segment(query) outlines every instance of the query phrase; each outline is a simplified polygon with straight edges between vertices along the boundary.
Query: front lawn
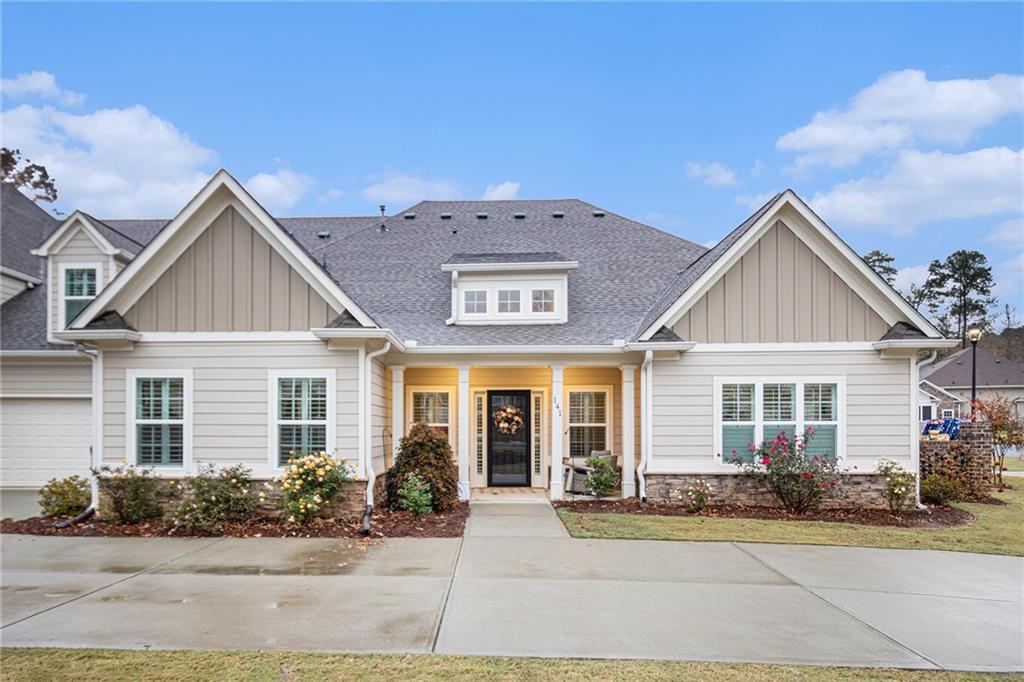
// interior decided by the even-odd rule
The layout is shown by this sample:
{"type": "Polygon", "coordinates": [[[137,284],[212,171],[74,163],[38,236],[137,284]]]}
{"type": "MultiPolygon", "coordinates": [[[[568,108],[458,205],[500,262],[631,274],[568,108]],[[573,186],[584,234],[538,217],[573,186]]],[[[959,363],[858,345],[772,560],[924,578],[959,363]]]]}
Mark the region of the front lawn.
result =
{"type": "Polygon", "coordinates": [[[325,679],[438,680],[537,680],[564,681],[641,679],[654,681],[686,679],[746,682],[793,681],[805,682],[887,680],[895,682],[971,682],[1001,678],[994,674],[876,669],[820,668],[797,666],[670,661],[590,660],[424,655],[348,655],[258,651],[134,651],[83,649],[6,649],[2,651],[3,679],[12,682],[26,680],[169,680],[321,680],[325,679]]]}
{"type": "Polygon", "coordinates": [[[975,522],[962,527],[948,528],[906,528],[817,521],[799,521],[620,514],[583,513],[557,509],[571,536],[581,538],[611,538],[665,540],[722,541],[857,546],[891,548],[947,550],[1024,556],[1024,487],[1019,479],[1007,479],[1012,484],[1017,481],[1017,489],[995,492],[993,496],[1008,503],[1004,505],[965,503],[955,505],[975,516],[975,522]]]}
{"type": "Polygon", "coordinates": [[[1018,455],[1014,454],[1005,457],[1003,465],[1004,470],[1011,471],[1024,471],[1024,461],[1018,455]]]}

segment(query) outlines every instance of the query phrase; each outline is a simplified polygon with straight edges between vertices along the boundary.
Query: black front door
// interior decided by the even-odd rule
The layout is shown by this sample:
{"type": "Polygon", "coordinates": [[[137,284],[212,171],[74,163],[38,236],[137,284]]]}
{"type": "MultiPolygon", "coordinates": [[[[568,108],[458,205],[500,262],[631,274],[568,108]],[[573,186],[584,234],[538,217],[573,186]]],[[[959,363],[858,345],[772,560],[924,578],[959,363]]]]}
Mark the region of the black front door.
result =
{"type": "Polygon", "coordinates": [[[530,480],[530,391],[489,391],[487,395],[488,418],[488,486],[530,486],[530,480]],[[495,419],[500,413],[501,419],[495,419]],[[521,424],[516,420],[521,418],[521,424]]]}

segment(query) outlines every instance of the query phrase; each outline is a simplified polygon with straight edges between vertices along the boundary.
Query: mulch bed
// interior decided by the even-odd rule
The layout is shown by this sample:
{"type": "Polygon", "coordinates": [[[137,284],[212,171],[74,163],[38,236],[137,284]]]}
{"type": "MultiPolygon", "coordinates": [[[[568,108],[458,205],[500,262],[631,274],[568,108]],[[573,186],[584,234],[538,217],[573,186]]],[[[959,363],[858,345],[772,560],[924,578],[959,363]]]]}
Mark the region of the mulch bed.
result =
{"type": "Polygon", "coordinates": [[[824,509],[797,515],[782,508],[732,505],[709,506],[697,513],[693,513],[683,506],[641,501],[633,498],[622,500],[595,500],[554,502],[556,507],[582,513],[605,513],[712,518],[742,518],[793,521],[824,521],[879,526],[890,526],[916,528],[940,528],[962,526],[974,522],[974,517],[966,511],[951,507],[928,507],[922,510],[911,510],[895,516],[887,510],[863,509],[824,509]]]}
{"type": "MultiPolygon", "coordinates": [[[[52,517],[35,517],[18,521],[3,520],[0,524],[0,533],[9,534],[92,537],[181,537],[187,535],[169,530],[161,520],[123,525],[92,519],[59,530],[54,524],[60,519],[52,517]]],[[[461,537],[469,512],[468,503],[460,502],[451,511],[414,517],[409,512],[375,509],[371,518],[370,538],[413,537],[461,537]]],[[[318,519],[304,525],[286,524],[274,519],[255,519],[249,522],[228,524],[219,535],[226,537],[279,537],[328,538],[363,538],[361,517],[338,518],[318,519]]]]}

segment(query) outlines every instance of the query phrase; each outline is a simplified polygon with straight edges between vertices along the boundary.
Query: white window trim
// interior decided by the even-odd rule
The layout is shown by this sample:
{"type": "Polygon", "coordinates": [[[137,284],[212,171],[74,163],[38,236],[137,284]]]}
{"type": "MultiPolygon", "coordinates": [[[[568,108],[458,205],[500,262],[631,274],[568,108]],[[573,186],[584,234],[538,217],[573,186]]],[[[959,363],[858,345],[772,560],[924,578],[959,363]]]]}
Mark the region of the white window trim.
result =
{"type": "MultiPolygon", "coordinates": [[[[280,465],[278,459],[279,450],[278,433],[278,425],[282,424],[308,423],[288,420],[278,421],[279,378],[324,378],[326,382],[327,403],[326,428],[326,445],[328,453],[335,456],[337,448],[336,415],[336,371],[332,369],[308,369],[268,370],[267,439],[267,464],[271,471],[279,474],[284,471],[284,466],[280,465]]],[[[356,462],[346,462],[349,466],[354,466],[356,462]]]]}
{"type": "Polygon", "coordinates": [[[933,405],[929,404],[919,404],[919,412],[918,417],[919,421],[929,421],[934,418],[935,409],[933,405]],[[931,416],[927,418],[923,417],[924,409],[927,408],[931,411],[931,416]]]}
{"type": "Polygon", "coordinates": [[[414,419],[415,409],[413,394],[418,393],[442,393],[447,395],[448,403],[448,423],[435,422],[427,423],[429,427],[447,427],[448,441],[454,448],[454,444],[452,440],[453,432],[452,416],[456,406],[453,397],[453,391],[448,387],[418,386],[407,387],[406,393],[406,405],[408,406],[406,418],[406,434],[414,423],[416,423],[414,419]]]}
{"type": "Polygon", "coordinates": [[[499,316],[521,316],[523,313],[523,290],[518,288],[498,288],[496,291],[496,298],[495,313],[499,316]],[[501,293],[510,293],[515,293],[519,294],[517,302],[519,309],[514,311],[501,311],[501,293]]]}
{"type": "Polygon", "coordinates": [[[836,457],[840,463],[846,460],[846,376],[767,376],[755,377],[741,376],[715,376],[713,380],[714,462],[716,467],[724,471],[737,471],[736,465],[729,463],[723,450],[722,428],[724,423],[722,419],[722,388],[725,383],[754,384],[755,419],[754,424],[755,442],[759,442],[759,434],[763,434],[763,384],[782,383],[796,384],[796,431],[801,434],[804,429],[804,383],[835,383],[837,388],[836,457]]]}
{"type": "Polygon", "coordinates": [[[462,315],[468,318],[482,318],[487,317],[491,309],[490,300],[491,296],[486,288],[479,288],[477,289],[467,289],[462,292],[462,315]],[[469,293],[483,293],[485,310],[482,312],[468,312],[467,307],[469,293]]]}
{"type": "Polygon", "coordinates": [[[91,269],[95,271],[96,279],[96,294],[92,297],[72,297],[73,299],[86,300],[93,300],[98,297],[104,286],[103,277],[104,272],[102,263],[96,262],[63,262],[59,264],[57,285],[58,291],[58,330],[63,330],[67,328],[66,311],[66,302],[67,298],[65,294],[66,270],[85,269],[91,269]]]}
{"type": "Polygon", "coordinates": [[[954,418],[954,414],[955,414],[953,409],[946,408],[941,411],[942,416],[941,418],[945,419],[950,418],[954,418]],[[948,412],[948,417],[947,415],[948,412]]]}
{"type": "Polygon", "coordinates": [[[567,460],[570,456],[570,434],[572,426],[601,426],[601,423],[572,423],[570,415],[570,393],[602,392],[606,395],[605,440],[607,449],[612,453],[613,457],[618,457],[619,451],[614,440],[615,433],[614,424],[615,413],[614,404],[614,393],[613,386],[607,385],[572,385],[566,387],[563,398],[564,412],[564,423],[565,433],[563,441],[563,455],[567,460]]]}
{"type": "Polygon", "coordinates": [[[161,476],[176,477],[187,475],[193,472],[193,373],[192,369],[173,370],[169,369],[153,370],[139,370],[127,369],[125,377],[126,399],[126,461],[137,467],[151,468],[161,476]],[[181,466],[156,466],[139,464],[137,449],[137,422],[136,416],[137,396],[137,379],[164,379],[179,378],[183,380],[183,453],[181,466]]]}

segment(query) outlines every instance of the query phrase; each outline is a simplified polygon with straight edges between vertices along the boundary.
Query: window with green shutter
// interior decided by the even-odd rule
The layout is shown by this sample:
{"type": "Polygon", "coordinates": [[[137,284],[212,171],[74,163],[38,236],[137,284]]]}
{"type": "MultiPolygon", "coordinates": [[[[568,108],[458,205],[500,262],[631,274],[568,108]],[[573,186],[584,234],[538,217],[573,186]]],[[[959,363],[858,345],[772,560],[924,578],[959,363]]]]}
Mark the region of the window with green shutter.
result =
{"type": "Polygon", "coordinates": [[[180,377],[138,377],[135,383],[135,430],[136,463],[141,466],[182,466],[184,457],[185,398],[184,379],[180,377]]]}
{"type": "Polygon", "coordinates": [[[764,383],[761,388],[763,413],[762,440],[776,439],[781,433],[787,438],[792,438],[796,433],[797,410],[796,399],[796,385],[792,383],[764,383]]]}
{"type": "Polygon", "coordinates": [[[70,267],[63,270],[64,274],[61,294],[63,302],[64,320],[65,326],[73,320],[95,297],[97,293],[97,269],[93,267],[70,267]]]}
{"type": "Polygon", "coordinates": [[[327,451],[327,437],[329,404],[327,388],[327,379],[323,377],[279,377],[277,381],[277,404],[278,464],[284,466],[292,457],[327,451]]]}
{"type": "Polygon", "coordinates": [[[807,452],[812,455],[836,458],[837,452],[838,409],[837,385],[833,383],[805,383],[803,389],[804,422],[803,427],[805,432],[811,429],[807,443],[807,452]]]}
{"type": "Polygon", "coordinates": [[[756,414],[755,405],[755,385],[747,383],[726,383],[721,386],[721,413],[722,429],[721,438],[722,450],[721,455],[724,462],[734,459],[749,461],[752,457],[749,448],[755,439],[756,414]]]}

